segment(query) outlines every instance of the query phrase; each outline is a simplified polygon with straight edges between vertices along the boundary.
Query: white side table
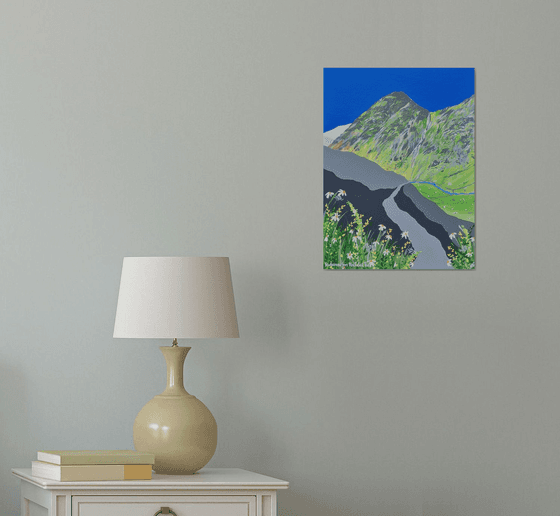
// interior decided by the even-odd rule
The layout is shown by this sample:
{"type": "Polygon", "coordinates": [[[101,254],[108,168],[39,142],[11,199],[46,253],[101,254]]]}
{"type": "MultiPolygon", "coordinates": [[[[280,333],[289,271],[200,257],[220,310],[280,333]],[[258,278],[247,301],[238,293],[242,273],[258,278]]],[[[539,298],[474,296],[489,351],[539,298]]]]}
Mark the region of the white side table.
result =
{"type": "Polygon", "coordinates": [[[277,490],[288,488],[289,482],[240,469],[220,468],[204,468],[193,475],[178,476],[153,474],[152,480],[71,482],[61,482],[31,476],[31,469],[13,469],[12,473],[21,480],[21,516],[152,516],[156,515],[197,516],[277,516],[277,490]]]}

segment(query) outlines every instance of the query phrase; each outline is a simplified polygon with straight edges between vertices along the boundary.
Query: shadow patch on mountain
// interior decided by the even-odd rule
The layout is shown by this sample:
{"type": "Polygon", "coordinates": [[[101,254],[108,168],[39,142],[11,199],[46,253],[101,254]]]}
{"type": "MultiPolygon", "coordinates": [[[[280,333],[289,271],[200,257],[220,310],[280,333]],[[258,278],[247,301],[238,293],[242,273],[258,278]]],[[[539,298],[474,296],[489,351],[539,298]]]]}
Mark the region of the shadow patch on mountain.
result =
{"type": "Polygon", "coordinates": [[[331,149],[327,147],[323,147],[324,152],[323,161],[323,168],[330,171],[341,179],[358,181],[373,191],[388,188],[393,189],[407,182],[404,177],[391,171],[386,171],[374,162],[350,152],[345,152],[331,149]]]}
{"type": "MultiPolygon", "coordinates": [[[[332,171],[324,169],[324,190],[323,197],[325,205],[334,198],[326,199],[324,195],[328,192],[336,193],[339,190],[343,190],[348,194],[339,201],[333,200],[330,208],[336,210],[338,206],[349,200],[356,209],[359,214],[363,215],[363,224],[371,217],[371,221],[365,230],[370,240],[375,240],[379,232],[378,226],[382,224],[388,228],[392,229],[394,235],[401,235],[401,228],[390,219],[382,205],[383,201],[391,195],[394,189],[378,189],[373,191],[358,181],[338,178],[332,171]]],[[[341,218],[340,224],[345,228],[353,218],[349,208],[345,210],[345,213],[341,218]]]]}

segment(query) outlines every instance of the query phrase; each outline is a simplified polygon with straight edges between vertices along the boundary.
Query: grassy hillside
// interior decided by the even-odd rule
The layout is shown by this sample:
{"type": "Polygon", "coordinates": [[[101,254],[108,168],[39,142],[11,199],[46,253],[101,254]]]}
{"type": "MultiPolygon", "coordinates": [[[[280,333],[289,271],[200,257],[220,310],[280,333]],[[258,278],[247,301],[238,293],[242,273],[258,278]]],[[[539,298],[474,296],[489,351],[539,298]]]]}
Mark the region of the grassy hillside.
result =
{"type": "Polygon", "coordinates": [[[469,98],[460,104],[431,113],[419,106],[402,92],[395,92],[381,99],[359,117],[331,144],[331,148],[344,151],[349,151],[375,162],[384,168],[400,174],[410,180],[419,180],[432,182],[451,192],[458,193],[467,193],[474,192],[475,173],[474,164],[474,97],[469,98]]]}
{"type": "Polygon", "coordinates": [[[472,222],[475,222],[475,195],[449,195],[434,186],[426,184],[414,184],[414,186],[423,196],[437,204],[444,211],[448,214],[458,218],[472,222]]]}

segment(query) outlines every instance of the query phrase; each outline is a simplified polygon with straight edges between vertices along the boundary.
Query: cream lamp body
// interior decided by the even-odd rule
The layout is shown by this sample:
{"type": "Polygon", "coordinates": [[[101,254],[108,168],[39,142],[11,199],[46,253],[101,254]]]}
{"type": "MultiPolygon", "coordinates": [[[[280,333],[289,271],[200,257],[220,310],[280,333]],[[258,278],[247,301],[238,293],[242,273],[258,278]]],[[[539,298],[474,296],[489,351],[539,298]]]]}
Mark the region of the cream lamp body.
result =
{"type": "Polygon", "coordinates": [[[183,364],[187,354],[191,348],[173,346],[160,348],[167,362],[167,387],[163,393],[156,396],[145,405],[136,417],[133,428],[134,447],[139,451],[148,451],[155,455],[154,471],[158,473],[171,474],[193,474],[208,463],[214,454],[217,444],[217,424],[209,409],[197,398],[186,391],[183,385],[183,364]]]}

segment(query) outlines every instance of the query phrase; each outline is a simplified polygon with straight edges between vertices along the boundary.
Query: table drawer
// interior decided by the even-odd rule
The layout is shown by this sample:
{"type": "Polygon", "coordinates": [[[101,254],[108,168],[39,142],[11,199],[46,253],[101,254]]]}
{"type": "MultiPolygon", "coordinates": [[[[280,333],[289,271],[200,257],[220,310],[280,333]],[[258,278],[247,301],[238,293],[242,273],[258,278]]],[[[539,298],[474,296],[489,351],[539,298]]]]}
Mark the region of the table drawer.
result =
{"type": "Polygon", "coordinates": [[[216,495],[194,496],[72,496],[72,516],[153,516],[164,507],[168,507],[178,516],[256,516],[256,496],[234,496],[216,495]]]}

